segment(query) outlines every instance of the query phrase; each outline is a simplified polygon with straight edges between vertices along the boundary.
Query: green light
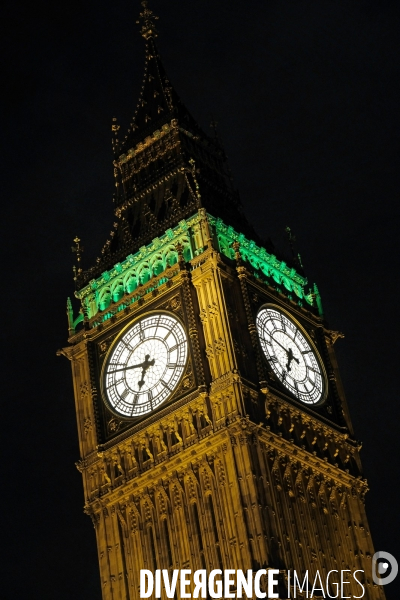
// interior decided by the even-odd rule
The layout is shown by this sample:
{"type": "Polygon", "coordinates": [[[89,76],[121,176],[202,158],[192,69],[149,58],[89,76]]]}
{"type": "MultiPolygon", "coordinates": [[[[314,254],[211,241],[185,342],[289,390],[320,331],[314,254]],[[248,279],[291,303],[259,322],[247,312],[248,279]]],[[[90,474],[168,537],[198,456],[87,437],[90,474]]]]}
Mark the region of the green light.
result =
{"type": "MultiPolygon", "coordinates": [[[[322,310],[318,288],[314,288],[314,294],[306,294],[304,289],[307,282],[305,278],[254,242],[224,223],[220,218],[216,218],[201,209],[189,219],[183,220],[175,227],[167,230],[163,236],[154,239],[151,244],[141,247],[138,252],[128,257],[74,294],[80,300],[89,320],[98,315],[98,319],[92,322],[93,327],[127,306],[165,282],[167,278],[158,278],[166,269],[177,263],[176,243],[182,244],[184,257],[187,262],[200,254],[206,249],[208,242],[205,238],[202,223],[207,222],[220,253],[233,260],[236,256],[232,246],[234,242],[239,242],[241,256],[247,267],[256,277],[265,283],[283,288],[288,296],[294,294],[300,306],[305,302],[312,306],[315,298],[320,315],[322,310]],[[153,278],[157,278],[154,285],[141,292],[141,287],[153,278]],[[124,296],[133,294],[137,289],[137,293],[123,301],[124,296]]],[[[69,321],[73,328],[83,319],[81,314],[75,321],[70,313],[69,321]]],[[[69,313],[73,307],[69,307],[69,313]]]]}

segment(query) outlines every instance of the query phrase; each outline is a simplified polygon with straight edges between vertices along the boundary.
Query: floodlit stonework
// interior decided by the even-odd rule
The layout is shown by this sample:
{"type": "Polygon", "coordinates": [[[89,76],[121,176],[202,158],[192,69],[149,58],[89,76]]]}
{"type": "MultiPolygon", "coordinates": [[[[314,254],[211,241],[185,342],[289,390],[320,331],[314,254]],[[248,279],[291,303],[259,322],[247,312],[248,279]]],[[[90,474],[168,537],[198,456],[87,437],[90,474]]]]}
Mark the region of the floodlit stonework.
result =
{"type": "MultiPolygon", "coordinates": [[[[363,504],[368,483],[363,479],[359,455],[360,445],[355,439],[335,357],[334,344],[341,334],[327,328],[317,287],[309,287],[298,259],[281,260],[258,239],[244,217],[226,169],[225,156],[217,139],[206,136],[183,106],[166,77],[155,44],[154,16],[143,2],[142,34],[146,41],[146,64],[143,88],[133,124],[125,139],[118,141],[118,124],[113,123],[115,159],[115,224],[97,264],[84,273],[80,265],[81,249],[77,240],[76,296],[81,303],[81,312],[75,316],[72,303],[68,301],[69,345],[60,352],[71,360],[81,458],[76,465],[83,477],[85,510],[95,525],[103,599],[139,599],[140,570],[212,569],[280,569],[281,598],[287,598],[287,570],[312,574],[336,570],[365,571],[359,575],[367,599],[384,599],[382,587],[372,585],[371,560],[374,551],[363,504]],[[144,316],[173,315],[187,335],[187,357],[176,384],[168,384],[170,366],[179,354],[170,343],[162,375],[154,375],[158,357],[153,355],[134,365],[130,357],[138,354],[144,339],[135,338],[121,363],[111,361],[120,337],[144,316]],[[258,311],[267,305],[286,315],[293,327],[293,344],[273,332],[268,343],[282,346],[275,359],[263,351],[257,326],[258,311]],[[304,336],[303,357],[310,351],[320,366],[321,389],[308,404],[289,391],[308,384],[295,377],[295,368],[302,359],[295,343],[296,330],[304,336]],[[136,417],[138,403],[148,404],[162,386],[169,390],[159,406],[136,417]],[[109,363],[115,370],[114,399],[111,404],[105,374],[109,363]],[[118,410],[118,392],[132,405],[132,417],[118,410]],[[281,365],[274,370],[272,359],[281,365]]],[[[347,592],[359,596],[360,588],[352,579],[347,592]]]]}

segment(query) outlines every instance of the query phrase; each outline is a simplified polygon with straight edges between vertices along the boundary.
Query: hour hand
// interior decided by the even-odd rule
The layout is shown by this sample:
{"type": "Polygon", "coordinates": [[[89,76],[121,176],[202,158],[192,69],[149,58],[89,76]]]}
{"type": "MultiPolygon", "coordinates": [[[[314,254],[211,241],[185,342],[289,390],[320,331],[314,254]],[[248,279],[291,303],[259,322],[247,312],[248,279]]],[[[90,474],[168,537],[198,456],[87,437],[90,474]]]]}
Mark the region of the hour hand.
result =
{"type": "Polygon", "coordinates": [[[289,354],[289,353],[288,349],[275,338],[271,336],[272,340],[276,343],[285,351],[288,356],[289,354]]]}
{"type": "Polygon", "coordinates": [[[286,367],[287,371],[290,371],[291,369],[291,363],[294,359],[299,365],[299,359],[295,357],[291,348],[288,349],[290,350],[286,350],[287,354],[288,360],[286,367]]]}
{"type": "Polygon", "coordinates": [[[138,383],[139,387],[139,391],[145,383],[144,379],[146,372],[151,365],[152,367],[155,363],[155,359],[149,360],[150,359],[150,355],[146,355],[145,357],[145,361],[140,365],[142,368],[141,380],[138,383]]]}

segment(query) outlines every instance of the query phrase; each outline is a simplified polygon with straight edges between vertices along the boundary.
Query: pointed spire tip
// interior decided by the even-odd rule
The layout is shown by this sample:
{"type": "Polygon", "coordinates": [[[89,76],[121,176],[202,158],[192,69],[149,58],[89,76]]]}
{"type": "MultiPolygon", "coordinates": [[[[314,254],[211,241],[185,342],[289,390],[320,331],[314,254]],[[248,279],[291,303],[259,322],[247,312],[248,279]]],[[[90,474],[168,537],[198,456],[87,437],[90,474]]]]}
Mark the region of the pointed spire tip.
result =
{"type": "Polygon", "coordinates": [[[148,8],[148,4],[147,0],[142,0],[141,4],[143,9],[139,16],[139,20],[136,21],[137,24],[142,24],[140,32],[143,38],[147,40],[152,37],[156,39],[158,32],[155,26],[155,21],[160,18],[154,14],[152,10],[148,8]]]}

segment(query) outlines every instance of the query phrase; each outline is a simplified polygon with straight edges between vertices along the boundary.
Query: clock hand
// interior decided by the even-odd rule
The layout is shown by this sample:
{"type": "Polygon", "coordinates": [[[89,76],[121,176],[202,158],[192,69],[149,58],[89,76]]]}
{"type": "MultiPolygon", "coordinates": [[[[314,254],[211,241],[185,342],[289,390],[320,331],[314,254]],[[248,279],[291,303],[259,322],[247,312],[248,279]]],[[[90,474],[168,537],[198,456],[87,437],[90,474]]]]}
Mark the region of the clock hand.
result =
{"type": "Polygon", "coordinates": [[[139,363],[141,364],[132,365],[118,369],[112,370],[114,371],[109,371],[109,373],[113,373],[128,370],[130,369],[142,367],[143,363],[139,363]]]}
{"type": "Polygon", "coordinates": [[[272,340],[275,342],[286,352],[288,360],[286,367],[288,373],[291,369],[290,365],[293,359],[294,360],[299,364],[299,359],[294,356],[292,348],[287,349],[275,338],[271,335],[272,340]]]}
{"type": "Polygon", "coordinates": [[[286,367],[286,368],[288,372],[291,370],[291,363],[294,359],[299,365],[299,359],[294,356],[291,348],[289,348],[288,352],[287,350],[288,361],[286,367]]]}
{"type": "Polygon", "coordinates": [[[155,363],[155,359],[149,360],[150,356],[148,353],[145,357],[145,361],[140,365],[142,368],[141,380],[138,383],[139,387],[139,391],[145,383],[144,379],[146,372],[151,365],[152,367],[155,363]]]}
{"type": "MultiPolygon", "coordinates": [[[[150,355],[146,355],[145,359],[146,360],[141,363],[124,367],[119,369],[116,369],[112,371],[109,371],[109,373],[113,373],[127,370],[140,367],[145,369],[145,371],[150,367],[148,366],[153,366],[155,362],[153,358],[150,362],[149,359],[150,355]]],[[[142,376],[143,378],[143,373],[142,376]]]]}
{"type": "MultiPolygon", "coordinates": [[[[288,353],[288,361],[286,367],[288,372],[291,371],[291,363],[294,358],[293,354],[291,353],[288,353]]],[[[291,350],[289,351],[291,352],[291,350]]]]}
{"type": "Polygon", "coordinates": [[[288,348],[286,348],[275,338],[271,335],[272,340],[278,344],[287,354],[289,353],[287,349],[288,348]]]}

